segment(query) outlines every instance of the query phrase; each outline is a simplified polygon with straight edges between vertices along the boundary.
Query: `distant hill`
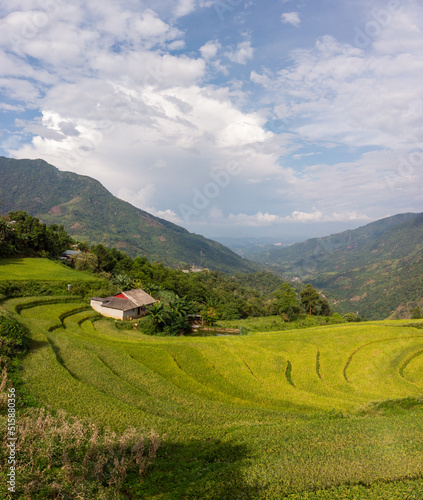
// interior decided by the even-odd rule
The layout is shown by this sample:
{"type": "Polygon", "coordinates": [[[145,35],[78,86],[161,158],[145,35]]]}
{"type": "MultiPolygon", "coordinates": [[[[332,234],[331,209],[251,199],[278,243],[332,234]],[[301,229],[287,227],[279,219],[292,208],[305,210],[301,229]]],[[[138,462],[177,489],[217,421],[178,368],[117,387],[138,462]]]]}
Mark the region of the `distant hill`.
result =
{"type": "Polygon", "coordinates": [[[2,214],[17,210],[23,210],[49,224],[62,224],[71,236],[80,241],[86,241],[92,244],[102,243],[106,246],[119,248],[133,257],[139,255],[145,256],[151,261],[156,260],[170,266],[186,266],[202,264],[209,268],[233,273],[238,271],[245,272],[257,270],[258,266],[251,262],[242,258],[221,244],[189,232],[185,229],[165,220],[158,218],[115,197],[96,180],[90,177],[62,171],[42,160],[17,160],[0,157],[0,210],[2,214]]]}
{"type": "Polygon", "coordinates": [[[347,231],[322,238],[316,238],[284,248],[273,249],[260,254],[256,260],[281,276],[301,279],[324,291],[338,312],[356,311],[370,319],[382,319],[396,312],[398,316],[406,316],[411,306],[423,304],[423,214],[406,213],[382,219],[354,230],[347,231]]]}

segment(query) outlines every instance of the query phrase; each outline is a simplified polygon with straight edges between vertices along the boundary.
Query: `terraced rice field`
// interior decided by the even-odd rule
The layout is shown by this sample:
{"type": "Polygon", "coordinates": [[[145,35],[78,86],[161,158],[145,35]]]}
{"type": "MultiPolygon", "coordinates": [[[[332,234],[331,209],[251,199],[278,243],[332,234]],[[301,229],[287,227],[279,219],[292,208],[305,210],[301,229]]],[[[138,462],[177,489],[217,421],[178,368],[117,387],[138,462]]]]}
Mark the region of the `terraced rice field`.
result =
{"type": "Polygon", "coordinates": [[[222,337],[147,337],[136,331],[118,331],[111,321],[99,318],[85,303],[51,298],[8,300],[3,305],[29,327],[33,338],[33,349],[23,364],[23,375],[27,388],[43,403],[79,416],[85,416],[117,430],[133,426],[167,435],[161,457],[140,487],[139,498],[229,498],[423,498],[423,407],[423,323],[411,326],[405,322],[382,322],[341,325],[302,330],[222,337]]]}
{"type": "Polygon", "coordinates": [[[13,258],[9,259],[0,259],[0,280],[18,280],[26,281],[30,280],[43,281],[54,281],[59,282],[68,280],[73,281],[77,280],[84,281],[96,281],[98,278],[85,272],[78,271],[66,267],[62,264],[45,258],[13,258]]]}

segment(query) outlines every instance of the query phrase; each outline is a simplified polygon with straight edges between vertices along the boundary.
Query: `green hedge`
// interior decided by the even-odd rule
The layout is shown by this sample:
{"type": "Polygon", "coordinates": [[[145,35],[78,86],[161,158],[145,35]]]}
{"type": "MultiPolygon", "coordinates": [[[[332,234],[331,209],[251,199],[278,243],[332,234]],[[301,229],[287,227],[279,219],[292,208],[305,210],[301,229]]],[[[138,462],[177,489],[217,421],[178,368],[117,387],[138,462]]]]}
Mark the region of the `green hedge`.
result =
{"type": "Polygon", "coordinates": [[[13,280],[0,281],[0,301],[10,298],[33,296],[50,296],[66,294],[81,296],[87,298],[91,296],[106,296],[113,295],[119,292],[119,288],[111,283],[107,280],[97,280],[88,281],[71,281],[67,282],[47,281],[37,281],[33,280],[25,281],[11,281],[13,280]],[[68,290],[68,283],[70,286],[70,290],[68,290]]]}

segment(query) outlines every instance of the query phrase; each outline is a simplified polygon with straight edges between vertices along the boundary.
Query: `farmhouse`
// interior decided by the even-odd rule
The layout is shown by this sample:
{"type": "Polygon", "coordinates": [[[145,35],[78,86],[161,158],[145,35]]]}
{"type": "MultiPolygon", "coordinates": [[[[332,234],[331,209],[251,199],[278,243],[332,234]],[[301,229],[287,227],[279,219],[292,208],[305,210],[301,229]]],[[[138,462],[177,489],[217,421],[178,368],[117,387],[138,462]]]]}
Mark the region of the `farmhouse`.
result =
{"type": "Polygon", "coordinates": [[[135,290],[126,291],[114,296],[103,298],[93,297],[90,302],[91,308],[105,316],[123,320],[131,319],[142,316],[146,313],[146,306],[151,305],[157,301],[141,289],[133,289],[135,290]]]}

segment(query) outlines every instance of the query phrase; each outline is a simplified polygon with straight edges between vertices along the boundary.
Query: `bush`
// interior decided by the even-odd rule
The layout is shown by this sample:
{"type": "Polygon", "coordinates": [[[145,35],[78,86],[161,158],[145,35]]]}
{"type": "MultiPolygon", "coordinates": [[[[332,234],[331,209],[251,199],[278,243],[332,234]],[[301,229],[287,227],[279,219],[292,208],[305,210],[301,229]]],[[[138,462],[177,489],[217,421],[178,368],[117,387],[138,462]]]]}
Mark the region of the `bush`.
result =
{"type": "Polygon", "coordinates": [[[351,312],[349,313],[344,314],[343,318],[348,322],[356,322],[360,321],[360,318],[354,313],[351,312]]]}
{"type": "Polygon", "coordinates": [[[94,296],[108,296],[116,294],[120,291],[118,287],[106,279],[103,280],[93,279],[94,280],[74,281],[69,282],[71,286],[68,292],[66,283],[53,281],[49,282],[29,281],[0,281],[0,295],[4,298],[12,298],[34,296],[43,296],[62,295],[66,293],[70,295],[76,295],[88,298],[94,296]]]}
{"type": "Polygon", "coordinates": [[[10,357],[26,352],[29,347],[29,342],[28,333],[25,327],[18,322],[17,320],[10,316],[0,315],[0,337],[1,341],[0,350],[0,355],[10,357]]]}
{"type": "Polygon", "coordinates": [[[412,308],[410,312],[411,315],[411,319],[421,319],[422,317],[422,315],[421,310],[419,306],[415,306],[417,307],[412,308]]]}
{"type": "Polygon", "coordinates": [[[342,317],[337,313],[334,313],[332,316],[327,318],[327,323],[330,324],[336,324],[345,323],[346,321],[346,319],[342,317]]]}

